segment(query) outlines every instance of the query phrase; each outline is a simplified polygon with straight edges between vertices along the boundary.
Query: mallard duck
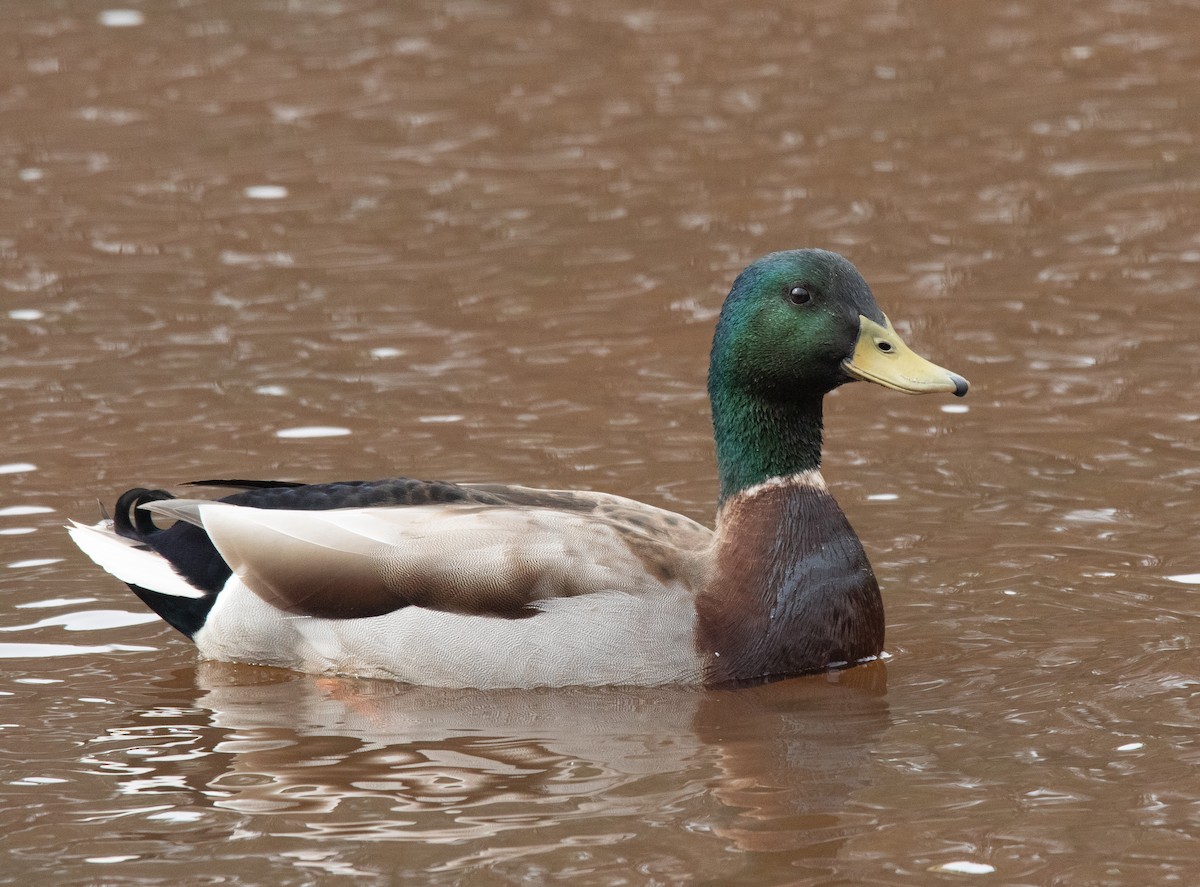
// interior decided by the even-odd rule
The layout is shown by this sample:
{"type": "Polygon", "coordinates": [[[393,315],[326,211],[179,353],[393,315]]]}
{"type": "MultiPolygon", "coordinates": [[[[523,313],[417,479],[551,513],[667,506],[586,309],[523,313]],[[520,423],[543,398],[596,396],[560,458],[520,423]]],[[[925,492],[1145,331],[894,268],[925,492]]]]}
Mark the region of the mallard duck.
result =
{"type": "Polygon", "coordinates": [[[584,685],[726,685],[821,671],[878,657],[884,644],[884,616],[878,585],[860,542],[820,476],[823,397],[841,384],[862,379],[902,392],[966,394],[968,381],[916,355],[899,337],[857,269],[845,258],[821,249],[771,253],[748,266],[735,280],[716,324],[708,378],[719,480],[715,530],[675,513],[612,494],[491,484],[458,484],[405,478],[318,484],[238,480],[197,482],[239,490],[218,500],[177,498],[162,490],[131,489],[119,497],[112,519],[68,528],[77,546],[195,644],[203,658],[450,687],[488,688],[584,685]],[[175,521],[163,529],[152,518],[175,521]]]}

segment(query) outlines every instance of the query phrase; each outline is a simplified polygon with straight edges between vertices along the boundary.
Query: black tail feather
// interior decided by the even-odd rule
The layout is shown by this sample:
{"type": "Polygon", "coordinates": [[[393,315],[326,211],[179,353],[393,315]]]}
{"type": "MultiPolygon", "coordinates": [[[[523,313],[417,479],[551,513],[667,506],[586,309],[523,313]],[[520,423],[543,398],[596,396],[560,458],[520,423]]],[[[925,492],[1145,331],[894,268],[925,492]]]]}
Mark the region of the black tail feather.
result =
{"type": "Polygon", "coordinates": [[[139,507],[144,503],[172,499],[172,494],[163,490],[153,490],[142,488],[135,488],[127,491],[118,498],[113,518],[115,531],[122,536],[144,542],[150,536],[162,530],[153,522],[150,513],[139,507]]]}
{"type": "Polygon", "coordinates": [[[208,615],[216,601],[216,593],[209,594],[202,598],[177,597],[142,588],[131,583],[126,584],[142,602],[172,627],[190,639],[203,627],[208,615]]]}
{"type": "Polygon", "coordinates": [[[115,532],[159,553],[190,584],[206,594],[199,598],[181,597],[158,592],[127,583],[137,596],[168,623],[190,638],[202,627],[221,589],[231,573],[202,528],[180,521],[165,529],[156,525],[151,514],[140,506],[147,503],[173,499],[173,495],[161,489],[134,488],[125,492],[117,499],[112,520],[115,532]]]}

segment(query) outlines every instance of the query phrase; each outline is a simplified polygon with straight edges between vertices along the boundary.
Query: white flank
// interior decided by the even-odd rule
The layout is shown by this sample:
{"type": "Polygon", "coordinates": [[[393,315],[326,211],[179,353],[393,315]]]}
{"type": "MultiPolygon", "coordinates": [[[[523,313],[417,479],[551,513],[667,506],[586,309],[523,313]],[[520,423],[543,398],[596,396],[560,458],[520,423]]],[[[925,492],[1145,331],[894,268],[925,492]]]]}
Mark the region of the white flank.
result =
{"type": "Polygon", "coordinates": [[[138,547],[137,543],[112,532],[109,522],[102,522],[94,526],[89,526],[73,521],[67,529],[75,544],[98,565],[119,580],[162,594],[190,598],[203,598],[205,593],[189,584],[172,568],[168,562],[154,551],[138,547]]]}
{"type": "Polygon", "coordinates": [[[192,638],[204,658],[281,667],[317,674],[350,674],[430,686],[486,689],[586,685],[697,685],[702,679],[702,666],[693,648],[694,608],[690,592],[675,584],[646,595],[605,592],[539,602],[540,614],[519,620],[455,614],[410,607],[374,618],[334,620],[292,616],[264,602],[234,576],[226,584],[204,626],[192,638]]]}

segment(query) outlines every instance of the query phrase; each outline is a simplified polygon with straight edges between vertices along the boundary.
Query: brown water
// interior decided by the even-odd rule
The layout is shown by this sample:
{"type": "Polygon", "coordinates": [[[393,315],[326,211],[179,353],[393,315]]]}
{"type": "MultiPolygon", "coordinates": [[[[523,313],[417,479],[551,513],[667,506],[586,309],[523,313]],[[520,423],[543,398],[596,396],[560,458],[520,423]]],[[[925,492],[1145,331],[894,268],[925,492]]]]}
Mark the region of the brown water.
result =
{"type": "Polygon", "coordinates": [[[1196,489],[1200,480],[1197,297],[1200,287],[1200,6],[1197,2],[661,2],[192,2],[148,4],[139,24],[90,2],[6,3],[0,26],[0,581],[0,802],[5,884],[880,884],[1131,885],[1200,883],[1197,621],[1196,489]],[[703,376],[714,313],[735,272],[769,249],[813,245],[838,249],[857,262],[912,345],[975,383],[968,399],[911,398],[856,384],[829,399],[826,476],[871,554],[887,603],[890,660],[867,668],[737,692],[606,691],[438,692],[195,663],[190,647],[75,551],[59,527],[130,486],[227,475],[323,480],[407,474],[610,490],[709,519],[715,482],[703,376]]]}

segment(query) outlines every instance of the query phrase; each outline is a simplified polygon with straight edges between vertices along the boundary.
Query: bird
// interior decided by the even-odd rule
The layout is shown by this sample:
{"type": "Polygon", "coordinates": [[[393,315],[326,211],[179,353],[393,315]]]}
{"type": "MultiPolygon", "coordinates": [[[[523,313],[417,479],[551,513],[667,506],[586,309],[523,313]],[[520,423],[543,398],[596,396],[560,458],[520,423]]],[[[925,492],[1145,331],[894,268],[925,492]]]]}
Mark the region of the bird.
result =
{"type": "Polygon", "coordinates": [[[235,489],[221,498],[178,497],[162,489],[132,488],[119,497],[112,515],[91,526],[73,520],[67,530],[80,549],[195,645],[201,658],[451,688],[519,688],[616,685],[705,687],[745,685],[845,667],[880,657],[886,627],[879,586],[860,541],[821,477],[823,397],[845,383],[865,380],[899,392],[967,394],[968,380],[917,355],[899,336],[857,268],[843,256],[821,249],[796,249],[765,254],[738,274],[716,320],[707,377],[718,477],[714,526],[615,494],[488,483],[455,483],[407,478],[327,483],[218,479],[193,482],[194,487],[235,489]]]}

